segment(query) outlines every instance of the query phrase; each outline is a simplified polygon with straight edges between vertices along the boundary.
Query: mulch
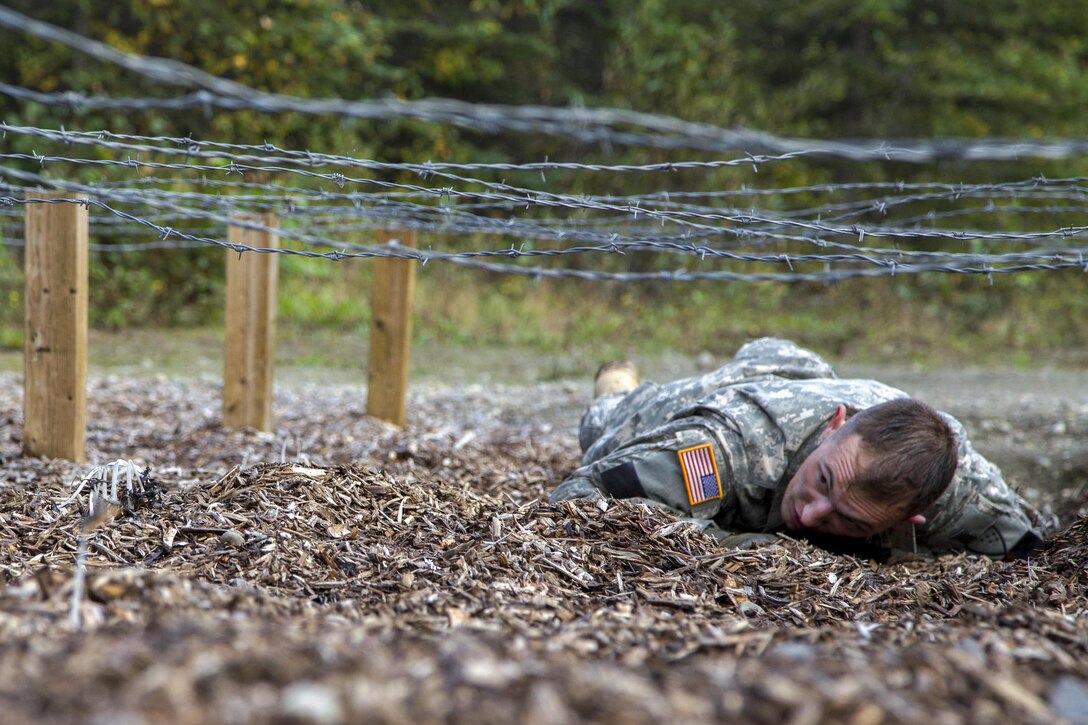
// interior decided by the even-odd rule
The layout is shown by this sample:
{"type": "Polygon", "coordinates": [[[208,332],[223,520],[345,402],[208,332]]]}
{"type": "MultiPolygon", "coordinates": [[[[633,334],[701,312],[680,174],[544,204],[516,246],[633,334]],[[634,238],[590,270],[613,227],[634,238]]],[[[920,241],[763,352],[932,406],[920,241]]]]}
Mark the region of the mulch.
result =
{"type": "Polygon", "coordinates": [[[563,411],[576,409],[583,392],[555,384],[534,391],[451,386],[413,396],[411,424],[400,430],[366,417],[357,388],[307,385],[276,393],[277,435],[219,427],[217,389],[198,381],[98,379],[90,389],[90,460],[98,466],[123,457],[150,469],[149,492],[85,524],[89,492],[62,506],[91,466],[21,457],[18,380],[6,377],[0,399],[12,414],[0,421],[0,696],[8,722],[587,722],[918,723],[1088,721],[1088,517],[1073,520],[1031,561],[1005,562],[963,555],[884,562],[832,552],[790,537],[753,550],[729,549],[660,510],[623,501],[546,503],[546,493],[576,462],[574,431],[557,423],[563,411]],[[76,575],[81,539],[86,551],[84,583],[76,575]],[[73,589],[84,591],[73,614],[73,589]]]}

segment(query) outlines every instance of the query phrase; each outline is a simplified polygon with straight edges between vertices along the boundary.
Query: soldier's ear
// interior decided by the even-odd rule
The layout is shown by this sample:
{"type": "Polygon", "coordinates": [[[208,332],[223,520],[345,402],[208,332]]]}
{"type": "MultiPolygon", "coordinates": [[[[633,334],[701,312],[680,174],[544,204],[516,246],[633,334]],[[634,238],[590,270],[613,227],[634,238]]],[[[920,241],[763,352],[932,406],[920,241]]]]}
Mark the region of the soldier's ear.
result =
{"type": "Polygon", "coordinates": [[[833,432],[839,429],[846,421],[846,406],[841,403],[836,409],[831,418],[823,434],[823,438],[825,439],[830,436],[833,432]]]}

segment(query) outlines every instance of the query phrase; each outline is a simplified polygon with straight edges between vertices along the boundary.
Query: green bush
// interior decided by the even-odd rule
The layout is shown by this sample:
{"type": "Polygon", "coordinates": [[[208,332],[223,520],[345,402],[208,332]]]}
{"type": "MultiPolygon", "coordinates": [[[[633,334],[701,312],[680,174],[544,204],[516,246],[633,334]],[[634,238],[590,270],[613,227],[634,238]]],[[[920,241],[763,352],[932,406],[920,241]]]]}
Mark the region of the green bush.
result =
{"type": "MultiPolygon", "coordinates": [[[[487,103],[610,106],[671,115],[724,127],[747,126],[783,135],[816,137],[1088,136],[1088,89],[1081,70],[1088,53],[1088,5],[1077,3],[817,0],[811,2],[616,0],[588,3],[571,0],[459,0],[441,3],[417,0],[214,3],[210,0],[102,3],[80,0],[46,3],[12,0],[9,7],[133,52],[174,58],[259,89],[311,97],[418,99],[444,97],[487,103]]],[[[558,349],[575,343],[623,348],[635,340],[653,346],[724,352],[757,333],[791,335],[827,351],[887,357],[1002,357],[1035,361],[1052,350],[1084,350],[1085,274],[1077,272],[985,277],[926,275],[832,284],[620,284],[543,280],[476,272],[436,263],[419,270],[416,334],[463,345],[516,344],[558,349]]],[[[95,129],[308,149],[392,162],[434,160],[520,162],[544,159],[636,164],[705,157],[697,153],[581,144],[543,133],[493,135],[448,125],[247,112],[107,112],[0,99],[0,119],[48,128],[95,129]]],[[[728,190],[751,184],[767,188],[864,181],[985,181],[1088,176],[1088,161],[1027,160],[1000,164],[947,159],[926,164],[858,163],[817,157],[761,167],[661,174],[549,174],[545,188],[562,193],[631,194],[680,189],[728,190]]],[[[103,252],[91,256],[91,323],[100,327],[218,325],[222,317],[223,251],[209,248],[135,253],[103,252]]],[[[0,28],[0,79],[38,90],[126,96],[176,95],[181,92],[13,30],[0,28]]],[[[370,263],[281,258],[281,325],[350,330],[368,324],[370,263]]],[[[17,248],[0,253],[0,345],[17,346],[22,335],[22,272],[17,248]]],[[[634,253],[625,256],[565,257],[554,264],[614,271],[708,269],[707,263],[674,255],[634,253]]],[[[991,230],[1055,229],[1084,223],[1078,215],[994,213],[970,218],[974,227],[991,230]]],[[[127,178],[131,171],[4,161],[25,170],[91,183],[127,178]]],[[[505,246],[510,240],[469,236],[451,240],[434,235],[424,243],[452,250],[505,246]]],[[[758,200],[772,211],[825,204],[816,193],[758,200]]],[[[481,180],[540,186],[539,174],[479,172],[481,180]]],[[[42,141],[9,133],[4,148],[29,154],[42,141]]],[[[948,205],[920,204],[898,210],[903,215],[946,209],[948,205]]],[[[377,181],[417,182],[411,174],[373,173],[377,181]]],[[[962,249],[955,243],[919,242],[915,249],[962,249]]],[[[213,224],[191,223],[206,236],[224,236],[213,224]]],[[[96,234],[99,245],[123,241],[96,234]]],[[[875,211],[862,221],[884,221],[875,211]]],[[[244,181],[272,181],[250,174],[244,181]]]]}

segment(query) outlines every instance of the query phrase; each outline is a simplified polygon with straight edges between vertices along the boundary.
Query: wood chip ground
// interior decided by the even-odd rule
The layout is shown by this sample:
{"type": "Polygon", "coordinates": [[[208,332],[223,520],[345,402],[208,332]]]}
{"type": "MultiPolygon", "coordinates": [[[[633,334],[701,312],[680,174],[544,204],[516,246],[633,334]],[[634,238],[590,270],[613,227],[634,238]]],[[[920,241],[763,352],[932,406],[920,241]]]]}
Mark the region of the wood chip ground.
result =
{"type": "Polygon", "coordinates": [[[625,502],[546,503],[546,493],[576,463],[575,419],[562,426],[548,412],[575,407],[578,391],[554,385],[544,393],[456,387],[412,397],[412,422],[402,431],[365,417],[359,389],[311,387],[276,393],[277,434],[223,430],[218,424],[218,389],[193,381],[98,379],[91,384],[88,465],[22,457],[18,378],[8,375],[1,396],[7,415],[0,422],[0,720],[5,722],[624,723],[1022,723],[1088,722],[1088,501],[1082,489],[1076,514],[1037,559],[1006,563],[965,555],[884,563],[832,552],[787,537],[757,550],[729,550],[658,510],[625,502]],[[85,497],[61,509],[81,474],[119,457],[148,465],[162,490],[157,502],[118,515],[87,534],[86,586],[75,631],[69,610],[85,497]]]}

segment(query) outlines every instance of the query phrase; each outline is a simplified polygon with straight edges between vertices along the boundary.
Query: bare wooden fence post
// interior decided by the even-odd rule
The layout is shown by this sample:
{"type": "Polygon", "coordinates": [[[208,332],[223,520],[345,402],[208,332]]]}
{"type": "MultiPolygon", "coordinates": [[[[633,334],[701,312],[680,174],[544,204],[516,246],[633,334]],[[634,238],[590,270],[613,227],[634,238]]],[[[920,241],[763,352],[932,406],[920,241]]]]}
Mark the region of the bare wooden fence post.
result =
{"type": "MultiPolygon", "coordinates": [[[[27,203],[25,233],[24,449],[25,455],[56,457],[83,463],[86,453],[86,403],[88,284],[88,209],[85,205],[69,202],[27,203]]],[[[29,193],[27,198],[44,200],[84,198],[76,195],[60,193],[29,193]]]]}
{"type": "MultiPolygon", "coordinates": [[[[382,258],[375,261],[371,308],[372,320],[369,342],[368,384],[366,414],[402,426],[406,418],[406,402],[412,321],[412,300],[414,289],[416,261],[409,259],[382,258]]],[[[382,231],[378,236],[379,244],[397,240],[401,246],[416,248],[416,231],[382,231]]]]}
{"type": "MultiPolygon", "coordinates": [[[[272,431],[272,387],[279,255],[275,253],[239,252],[227,250],[227,274],[223,400],[223,424],[227,427],[250,427],[264,431],[272,431]]],[[[255,248],[278,248],[278,237],[267,231],[230,226],[228,239],[230,243],[255,248]]],[[[273,213],[245,218],[271,229],[278,228],[278,220],[273,213]]]]}

